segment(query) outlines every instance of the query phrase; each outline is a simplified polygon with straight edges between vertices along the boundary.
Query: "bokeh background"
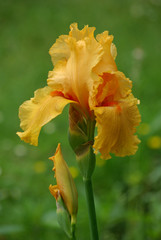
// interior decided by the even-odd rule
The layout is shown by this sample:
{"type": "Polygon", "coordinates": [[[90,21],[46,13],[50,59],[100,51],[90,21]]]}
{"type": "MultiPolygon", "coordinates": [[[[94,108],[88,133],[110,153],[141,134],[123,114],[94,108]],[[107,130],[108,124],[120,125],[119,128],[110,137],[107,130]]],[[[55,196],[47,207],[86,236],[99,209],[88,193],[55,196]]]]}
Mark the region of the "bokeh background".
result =
{"type": "Polygon", "coordinates": [[[67,139],[68,123],[68,107],[64,110],[63,114],[43,128],[40,135],[38,147],[31,146],[20,141],[16,133],[19,129],[18,108],[21,103],[33,96],[34,90],[45,86],[48,73],[52,68],[52,64],[48,51],[59,35],[68,33],[71,22],[78,22],[81,29],[86,24],[96,27],[96,34],[109,30],[114,37],[114,42],[117,47],[118,55],[116,59],[118,69],[133,81],[133,94],[142,101],[139,107],[142,117],[142,123],[138,129],[138,133],[141,143],[135,156],[120,158],[113,157],[107,161],[102,160],[97,155],[97,164],[93,179],[96,206],[100,236],[100,240],[142,240],[161,239],[161,97],[161,0],[137,0],[133,1],[119,0],[37,0],[0,0],[0,142],[0,240],[32,240],[67,239],[58,226],[55,211],[55,200],[51,195],[48,189],[49,184],[55,184],[52,169],[52,162],[47,159],[54,154],[58,142],[62,143],[63,153],[75,179],[79,195],[79,207],[77,229],[77,236],[78,240],[90,239],[84,189],[81,177],[75,161],[75,157],[70,147],[67,139]]]}

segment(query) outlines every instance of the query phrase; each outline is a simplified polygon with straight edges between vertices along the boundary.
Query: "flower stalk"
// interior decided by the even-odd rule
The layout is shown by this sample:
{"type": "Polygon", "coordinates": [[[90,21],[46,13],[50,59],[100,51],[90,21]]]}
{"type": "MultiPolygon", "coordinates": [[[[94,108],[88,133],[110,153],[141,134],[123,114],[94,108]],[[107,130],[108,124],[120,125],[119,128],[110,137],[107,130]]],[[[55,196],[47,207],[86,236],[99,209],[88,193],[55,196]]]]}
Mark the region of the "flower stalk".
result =
{"type": "Polygon", "coordinates": [[[72,229],[72,240],[76,240],[75,232],[76,228],[76,225],[74,224],[73,223],[71,227],[72,229]]]}
{"type": "MultiPolygon", "coordinates": [[[[98,233],[97,222],[95,206],[94,199],[93,189],[92,182],[92,175],[88,177],[89,178],[83,177],[83,180],[85,188],[86,198],[88,211],[91,237],[92,240],[98,240],[99,238],[98,233]]],[[[90,121],[92,120],[88,120],[87,123],[87,130],[88,140],[93,142],[94,140],[95,121],[96,120],[90,121]]],[[[95,169],[95,164],[96,160],[94,152],[93,154],[89,156],[91,157],[90,162],[92,162],[94,163],[94,167],[95,169]]],[[[92,150],[93,152],[93,147],[92,150]]]]}
{"type": "Polygon", "coordinates": [[[92,180],[90,179],[83,178],[84,183],[85,187],[86,196],[88,211],[90,227],[91,235],[91,239],[94,240],[98,240],[99,238],[98,234],[97,221],[95,208],[94,199],[92,183],[92,180]]]}

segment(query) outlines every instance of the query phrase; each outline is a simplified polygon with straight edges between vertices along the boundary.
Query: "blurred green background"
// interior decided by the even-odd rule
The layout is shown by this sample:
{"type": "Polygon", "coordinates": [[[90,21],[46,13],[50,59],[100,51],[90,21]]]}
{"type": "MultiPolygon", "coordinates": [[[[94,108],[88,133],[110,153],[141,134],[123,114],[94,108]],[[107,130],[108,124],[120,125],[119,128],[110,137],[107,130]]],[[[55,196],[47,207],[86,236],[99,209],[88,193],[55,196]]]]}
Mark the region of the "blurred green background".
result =
{"type": "Polygon", "coordinates": [[[71,22],[78,22],[80,28],[87,24],[96,27],[96,34],[109,30],[114,37],[114,42],[117,47],[118,55],[116,59],[118,69],[133,81],[133,94],[142,101],[139,107],[142,117],[142,123],[138,129],[138,134],[141,141],[138,152],[135,156],[123,158],[117,158],[113,156],[111,160],[103,161],[97,155],[97,164],[93,179],[100,240],[142,240],[161,239],[161,97],[161,52],[161,0],[138,0],[134,1],[122,0],[49,0],[43,1],[19,0],[0,0],[0,7],[0,141],[0,240],[32,240],[67,239],[58,226],[55,214],[55,200],[51,195],[48,189],[49,184],[55,184],[52,169],[52,162],[47,159],[54,154],[58,142],[62,142],[63,154],[75,178],[79,196],[79,207],[77,229],[77,240],[89,239],[89,228],[83,183],[75,161],[75,157],[70,147],[67,139],[68,121],[68,108],[66,108],[62,115],[44,127],[41,132],[38,147],[31,146],[20,141],[16,134],[19,129],[18,108],[21,103],[33,96],[34,90],[45,86],[48,73],[52,68],[52,64],[48,51],[59,35],[68,33],[71,22]]]}

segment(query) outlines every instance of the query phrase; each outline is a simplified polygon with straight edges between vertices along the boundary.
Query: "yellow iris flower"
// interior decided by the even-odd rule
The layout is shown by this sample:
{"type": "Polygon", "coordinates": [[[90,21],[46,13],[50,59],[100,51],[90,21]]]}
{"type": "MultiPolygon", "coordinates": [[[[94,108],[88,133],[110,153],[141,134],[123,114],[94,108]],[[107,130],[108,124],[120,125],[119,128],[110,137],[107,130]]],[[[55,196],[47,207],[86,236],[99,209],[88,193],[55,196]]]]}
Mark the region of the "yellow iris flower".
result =
{"type": "Polygon", "coordinates": [[[76,104],[87,118],[96,119],[97,135],[93,146],[96,152],[100,152],[103,158],[110,158],[110,152],[118,156],[132,155],[136,152],[139,140],[135,134],[136,128],[140,121],[140,115],[137,106],[139,102],[131,93],[132,83],[122,72],[118,71],[115,61],[117,53],[115,45],[112,43],[113,37],[106,31],[94,37],[95,28],[86,26],[81,30],[79,30],[76,23],[70,25],[69,35],[63,35],[59,37],[51,48],[49,52],[51,56],[54,67],[53,71],[50,71],[47,79],[48,86],[36,91],[34,97],[20,105],[19,115],[21,122],[21,128],[25,131],[17,133],[21,139],[34,145],[38,145],[38,137],[42,126],[59,115],[67,104],[76,104]]]}
{"type": "Polygon", "coordinates": [[[78,196],[77,192],[76,187],[69,169],[62,155],[60,144],[59,143],[54,156],[49,159],[52,160],[54,164],[53,171],[55,171],[55,176],[57,183],[57,185],[51,185],[50,184],[49,189],[51,193],[55,198],[56,200],[61,196],[71,216],[74,217],[76,216],[78,208],[78,196]]]}

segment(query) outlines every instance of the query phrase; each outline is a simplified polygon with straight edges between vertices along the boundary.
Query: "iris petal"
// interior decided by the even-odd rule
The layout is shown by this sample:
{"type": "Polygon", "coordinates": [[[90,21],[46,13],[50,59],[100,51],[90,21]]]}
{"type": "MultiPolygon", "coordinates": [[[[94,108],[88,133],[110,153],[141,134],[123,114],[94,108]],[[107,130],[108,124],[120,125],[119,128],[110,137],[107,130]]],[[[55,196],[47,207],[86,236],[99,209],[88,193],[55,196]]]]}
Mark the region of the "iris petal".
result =
{"type": "Polygon", "coordinates": [[[110,158],[110,152],[115,154],[116,156],[120,156],[122,157],[128,155],[134,155],[138,147],[137,146],[140,141],[134,134],[136,130],[136,126],[140,123],[140,115],[137,106],[138,101],[134,98],[132,94],[125,99],[123,99],[118,102],[111,103],[111,106],[100,107],[96,107],[94,110],[96,117],[98,131],[98,135],[95,139],[94,148],[96,152],[99,150],[103,158],[107,159],[110,158]]]}
{"type": "Polygon", "coordinates": [[[72,101],[61,96],[55,96],[53,97],[51,93],[52,89],[49,87],[45,87],[41,89],[38,89],[35,93],[34,98],[32,98],[21,105],[19,111],[19,115],[21,122],[20,127],[25,131],[23,132],[19,132],[17,133],[20,138],[26,142],[36,146],[38,143],[38,138],[41,128],[41,127],[60,114],[61,114],[65,106],[72,101]]]}
{"type": "Polygon", "coordinates": [[[114,44],[112,44],[113,38],[113,36],[108,34],[108,31],[106,31],[101,34],[98,34],[96,37],[96,38],[103,48],[103,51],[104,53],[102,57],[100,62],[98,63],[94,69],[94,71],[98,74],[102,74],[104,72],[113,71],[117,71],[117,67],[115,62],[114,60],[116,57],[117,53],[116,48],[114,44]]]}
{"type": "Polygon", "coordinates": [[[53,49],[50,53],[53,59],[56,52],[58,57],[58,51],[60,51],[59,60],[52,71],[49,72],[48,85],[53,88],[58,88],[62,90],[65,96],[69,95],[73,97],[74,100],[78,101],[83,108],[87,110],[89,109],[89,96],[95,83],[94,83],[96,75],[93,71],[93,69],[97,64],[100,60],[103,54],[103,49],[101,45],[96,40],[93,35],[94,28],[90,28],[86,27],[80,31],[78,29],[76,24],[71,25],[71,30],[68,37],[61,38],[61,45],[56,42],[55,48],[53,44],[52,50],[53,49]],[[69,51],[66,51],[66,54],[60,59],[62,55],[63,50],[68,48],[69,51]],[[64,46],[63,43],[63,39],[64,41],[64,46]]]}
{"type": "Polygon", "coordinates": [[[110,98],[111,99],[114,101],[118,100],[122,98],[126,98],[131,92],[131,89],[132,85],[131,81],[127,78],[125,76],[122,72],[117,71],[113,72],[106,72],[101,75],[100,76],[100,81],[97,81],[97,87],[94,88],[92,94],[91,93],[90,104],[91,108],[97,106],[102,106],[106,105],[106,102],[108,102],[110,98]]]}

